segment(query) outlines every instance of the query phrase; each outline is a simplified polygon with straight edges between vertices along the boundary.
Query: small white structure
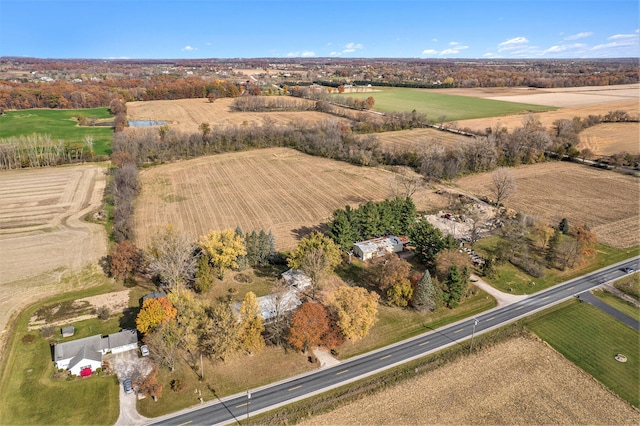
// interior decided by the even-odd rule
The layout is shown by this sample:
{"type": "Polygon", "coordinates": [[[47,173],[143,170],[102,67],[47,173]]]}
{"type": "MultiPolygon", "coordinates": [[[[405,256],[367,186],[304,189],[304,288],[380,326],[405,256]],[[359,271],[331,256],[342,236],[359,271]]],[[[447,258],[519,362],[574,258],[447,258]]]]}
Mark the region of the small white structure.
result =
{"type": "Polygon", "coordinates": [[[305,288],[311,286],[312,282],[311,278],[302,270],[300,269],[295,270],[292,268],[280,274],[287,285],[292,289],[296,289],[300,290],[305,288]]]}
{"type": "Polygon", "coordinates": [[[395,253],[403,251],[403,244],[399,237],[390,235],[388,236],[382,237],[355,243],[353,249],[354,254],[362,260],[367,260],[376,257],[383,256],[388,253],[395,253]]]}
{"type": "Polygon", "coordinates": [[[75,340],[58,344],[54,348],[54,361],[57,369],[67,369],[74,375],[85,375],[86,370],[89,370],[89,374],[102,366],[102,359],[103,355],[109,352],[116,353],[137,349],[138,343],[137,330],[124,330],[107,336],[96,335],[75,340]]]}

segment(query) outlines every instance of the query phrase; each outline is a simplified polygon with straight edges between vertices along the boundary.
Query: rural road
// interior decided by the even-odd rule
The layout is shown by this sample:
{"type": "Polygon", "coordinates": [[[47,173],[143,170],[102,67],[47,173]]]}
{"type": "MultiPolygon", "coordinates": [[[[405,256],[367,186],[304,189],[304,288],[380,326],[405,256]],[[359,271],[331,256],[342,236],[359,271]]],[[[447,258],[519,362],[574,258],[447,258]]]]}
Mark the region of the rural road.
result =
{"type": "Polygon", "coordinates": [[[633,267],[637,270],[640,266],[640,257],[636,257],[558,285],[507,305],[497,307],[474,318],[468,318],[455,323],[398,343],[345,361],[335,366],[319,370],[280,382],[251,390],[247,393],[242,393],[209,402],[197,409],[189,408],[180,412],[154,419],[150,424],[165,425],[190,424],[225,424],[237,422],[254,413],[266,412],[279,406],[309,397],[360,379],[364,377],[424,356],[472,338],[472,334],[482,334],[568,299],[602,284],[624,276],[623,267],[633,267]]]}

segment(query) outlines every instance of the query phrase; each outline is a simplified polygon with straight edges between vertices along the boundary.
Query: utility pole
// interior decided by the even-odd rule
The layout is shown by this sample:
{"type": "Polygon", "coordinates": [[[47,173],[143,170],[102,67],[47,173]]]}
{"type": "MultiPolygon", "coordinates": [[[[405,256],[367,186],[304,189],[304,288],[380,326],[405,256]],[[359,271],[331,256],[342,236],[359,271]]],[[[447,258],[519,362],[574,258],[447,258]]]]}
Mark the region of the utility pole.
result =
{"type": "Polygon", "coordinates": [[[202,353],[200,353],[201,370],[201,380],[205,379],[204,378],[204,374],[203,363],[202,353]]]}
{"type": "Polygon", "coordinates": [[[246,408],[247,422],[248,424],[249,416],[249,407],[251,396],[251,394],[247,388],[247,399],[246,408]]]}

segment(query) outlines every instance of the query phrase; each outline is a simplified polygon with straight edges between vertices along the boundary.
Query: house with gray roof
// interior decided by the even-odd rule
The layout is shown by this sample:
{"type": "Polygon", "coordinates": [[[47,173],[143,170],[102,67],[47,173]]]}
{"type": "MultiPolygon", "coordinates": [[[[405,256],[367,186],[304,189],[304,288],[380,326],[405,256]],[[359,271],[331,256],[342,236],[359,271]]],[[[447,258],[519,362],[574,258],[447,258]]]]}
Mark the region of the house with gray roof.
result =
{"type": "Polygon", "coordinates": [[[116,353],[137,349],[138,343],[137,334],[136,330],[125,330],[106,336],[96,335],[61,343],[54,346],[54,361],[57,369],[67,369],[74,375],[87,375],[94,371],[102,366],[103,355],[109,352],[116,353]]]}

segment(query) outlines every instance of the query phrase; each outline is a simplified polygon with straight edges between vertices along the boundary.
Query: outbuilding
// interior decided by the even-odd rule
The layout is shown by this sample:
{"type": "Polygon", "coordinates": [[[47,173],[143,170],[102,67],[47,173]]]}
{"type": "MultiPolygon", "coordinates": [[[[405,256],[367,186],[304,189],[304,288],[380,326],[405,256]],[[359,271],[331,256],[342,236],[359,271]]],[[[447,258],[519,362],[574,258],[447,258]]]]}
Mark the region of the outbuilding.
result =
{"type": "Polygon", "coordinates": [[[388,253],[397,253],[403,251],[403,244],[400,238],[390,235],[386,236],[364,241],[354,243],[353,251],[356,256],[363,260],[367,260],[376,257],[383,256],[388,253]]]}

